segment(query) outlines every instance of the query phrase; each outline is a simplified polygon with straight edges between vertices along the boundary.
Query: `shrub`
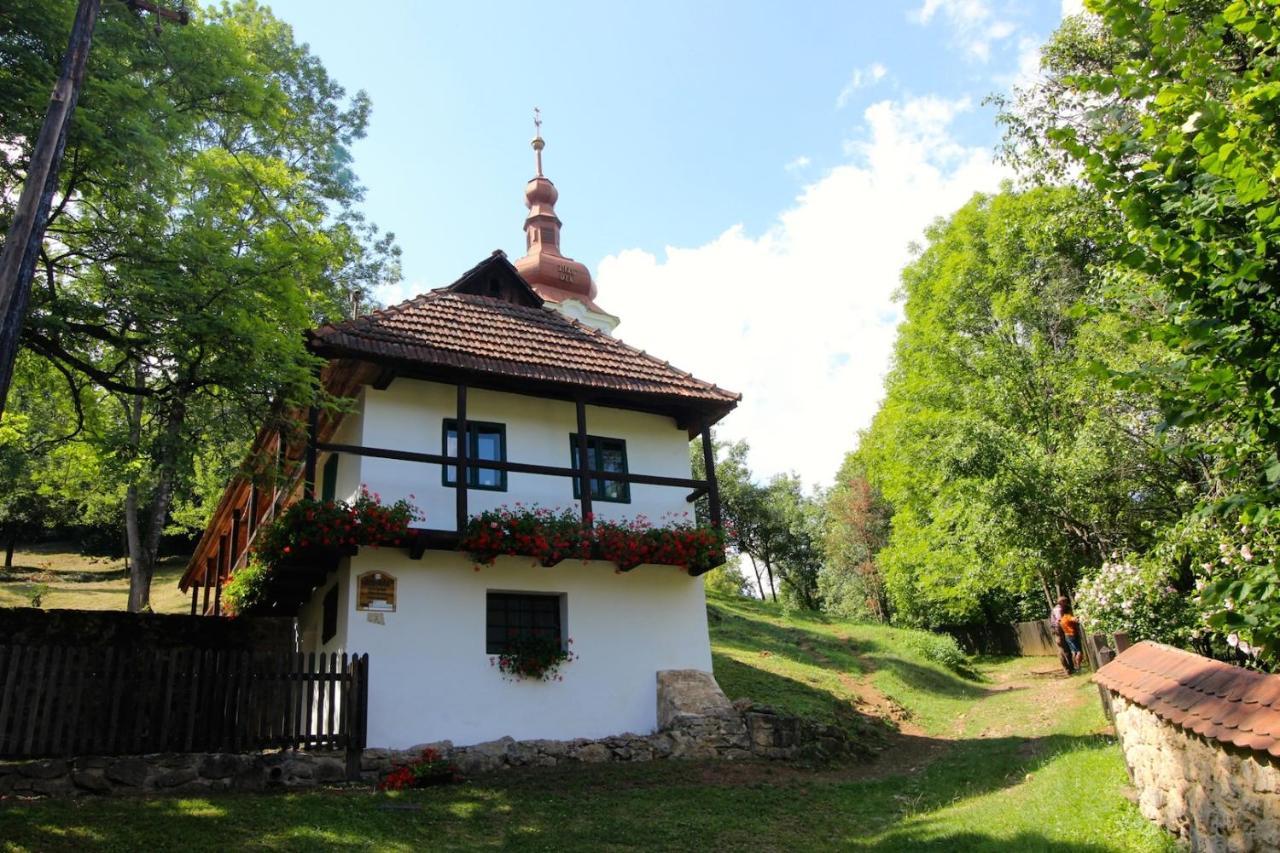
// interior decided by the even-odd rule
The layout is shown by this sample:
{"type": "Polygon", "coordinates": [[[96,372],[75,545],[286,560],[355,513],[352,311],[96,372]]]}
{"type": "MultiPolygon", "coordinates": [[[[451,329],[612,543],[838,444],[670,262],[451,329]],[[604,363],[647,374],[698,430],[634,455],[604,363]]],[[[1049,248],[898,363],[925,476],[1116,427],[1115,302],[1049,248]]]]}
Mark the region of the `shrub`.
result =
{"type": "Polygon", "coordinates": [[[705,574],[705,587],[708,592],[733,597],[749,597],[751,593],[750,581],[743,571],[737,557],[723,565],[711,570],[705,574]]]}
{"type": "Polygon", "coordinates": [[[956,673],[967,674],[971,670],[969,658],[961,648],[955,638],[947,634],[934,633],[919,630],[912,631],[907,642],[909,646],[926,659],[956,673]]]}
{"type": "Polygon", "coordinates": [[[270,570],[257,560],[251,560],[248,564],[235,572],[222,590],[223,604],[230,614],[241,614],[246,613],[266,603],[266,597],[270,570]]]}
{"type": "Polygon", "coordinates": [[[1082,580],[1076,592],[1076,610],[1086,630],[1109,635],[1118,631],[1126,631],[1132,641],[1152,640],[1181,646],[1188,641],[1197,617],[1189,598],[1179,593],[1169,570],[1157,562],[1143,562],[1131,557],[1126,559],[1114,559],[1103,564],[1093,575],[1082,580]]]}
{"type": "Polygon", "coordinates": [[[429,747],[424,749],[420,758],[391,772],[378,786],[382,791],[397,791],[409,788],[419,788],[462,781],[462,776],[456,764],[441,757],[435,749],[429,747]]]}

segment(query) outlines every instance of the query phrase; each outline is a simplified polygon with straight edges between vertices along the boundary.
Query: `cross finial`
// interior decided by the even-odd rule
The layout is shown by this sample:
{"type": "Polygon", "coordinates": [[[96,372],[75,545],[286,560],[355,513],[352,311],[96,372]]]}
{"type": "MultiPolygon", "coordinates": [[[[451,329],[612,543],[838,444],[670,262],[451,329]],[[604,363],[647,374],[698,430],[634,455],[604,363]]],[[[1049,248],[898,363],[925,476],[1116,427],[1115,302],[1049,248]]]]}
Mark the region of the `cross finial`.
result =
{"type": "Polygon", "coordinates": [[[545,144],[540,135],[540,130],[542,122],[539,108],[535,106],[534,111],[535,136],[531,143],[535,153],[537,176],[541,177],[543,176],[541,152],[545,144]]]}

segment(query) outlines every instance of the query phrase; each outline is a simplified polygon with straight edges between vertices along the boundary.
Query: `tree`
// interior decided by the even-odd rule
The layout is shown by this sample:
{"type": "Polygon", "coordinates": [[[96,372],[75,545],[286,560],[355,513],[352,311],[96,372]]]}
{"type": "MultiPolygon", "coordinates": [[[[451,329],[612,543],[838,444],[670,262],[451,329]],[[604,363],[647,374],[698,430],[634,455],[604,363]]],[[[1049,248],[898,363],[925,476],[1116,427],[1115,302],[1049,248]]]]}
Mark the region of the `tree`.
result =
{"type": "MultiPolygon", "coordinates": [[[[804,494],[800,480],[794,475],[779,475],[763,486],[754,481],[748,463],[749,446],[744,440],[727,444],[716,442],[716,471],[727,543],[737,553],[746,555],[752,566],[761,600],[766,600],[766,580],[769,595],[777,602],[779,584],[786,584],[798,605],[812,610],[817,606],[817,576],[820,559],[817,544],[820,526],[820,515],[816,502],[804,494]]],[[[700,447],[691,447],[691,460],[695,477],[702,478],[705,470],[700,447]]],[[[705,508],[699,508],[700,517],[705,517],[705,508]]]]}
{"type": "Polygon", "coordinates": [[[856,453],[850,453],[845,458],[832,489],[827,493],[825,506],[826,520],[823,533],[824,565],[819,577],[819,588],[823,609],[845,618],[870,618],[885,622],[890,620],[892,609],[885,583],[876,557],[888,542],[892,515],[892,509],[877,488],[867,479],[865,465],[856,453]]]}
{"type": "MultiPolygon", "coordinates": [[[[52,212],[24,341],[32,351],[100,388],[113,417],[97,439],[114,479],[105,486],[122,489],[131,570],[129,608],[146,610],[159,542],[176,498],[192,493],[198,447],[244,445],[271,410],[315,397],[317,363],[306,353],[301,331],[352,309],[371,284],[396,274],[394,247],[355,213],[362,191],[349,169],[348,147],[367,125],[369,104],[363,92],[348,100],[314,56],[295,43],[289,28],[251,0],[194,15],[192,25],[151,38],[145,25],[126,13],[105,8],[65,162],[61,192],[52,212]]],[[[69,21],[69,0],[51,4],[26,1],[0,45],[0,67],[40,70],[58,21],[69,21]]],[[[22,88],[1,132],[21,149],[26,129],[19,120],[36,109],[22,98],[22,88]]]]}
{"type": "Polygon", "coordinates": [[[928,244],[903,272],[904,314],[884,402],[858,449],[871,483],[894,508],[892,531],[879,560],[892,603],[904,621],[926,624],[1003,621],[1036,612],[1073,587],[1083,569],[1099,566],[1109,552],[1150,546],[1154,529],[1182,517],[1201,485],[1196,467],[1168,455],[1166,445],[1177,437],[1155,434],[1156,406],[1149,391],[1116,389],[1098,379],[1109,370],[1169,360],[1159,345],[1128,341],[1143,315],[1110,311],[1106,279],[1113,240],[1106,211],[1087,195],[1070,188],[1047,188],[979,197],[927,232],[928,244]]]}
{"type": "MultiPolygon", "coordinates": [[[[1169,345],[1178,358],[1133,371],[1124,381],[1156,390],[1165,428],[1198,427],[1190,453],[1215,459],[1224,489],[1205,494],[1204,508],[1218,515],[1226,540],[1238,540],[1250,530],[1267,540],[1280,520],[1280,316],[1275,295],[1280,284],[1280,219],[1277,215],[1277,178],[1280,174],[1280,100],[1274,59],[1280,46],[1280,24],[1274,3],[1255,0],[1169,4],[1143,0],[1092,0],[1092,14],[1064,25],[1049,44],[1045,80],[1022,94],[1006,111],[1012,154],[1031,166],[1056,162],[1078,170],[1083,182],[1100,194],[1123,226],[1124,248],[1119,254],[1127,268],[1157,284],[1168,313],[1146,330],[1149,339],[1169,345]]],[[[1280,584],[1273,565],[1259,572],[1255,564],[1249,581],[1230,572],[1208,584],[1208,599],[1223,627],[1244,631],[1257,644],[1280,650],[1280,584]]]]}

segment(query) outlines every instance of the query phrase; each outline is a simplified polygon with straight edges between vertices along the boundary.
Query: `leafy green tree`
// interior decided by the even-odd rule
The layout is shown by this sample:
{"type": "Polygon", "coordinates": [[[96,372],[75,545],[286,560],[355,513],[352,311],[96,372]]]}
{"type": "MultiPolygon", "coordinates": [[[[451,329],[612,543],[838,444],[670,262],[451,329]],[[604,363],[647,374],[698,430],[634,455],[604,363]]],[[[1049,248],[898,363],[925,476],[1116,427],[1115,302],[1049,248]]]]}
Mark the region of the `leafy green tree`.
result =
{"type": "MultiPolygon", "coordinates": [[[[362,300],[369,285],[397,274],[394,248],[355,212],[362,192],[349,168],[348,146],[365,131],[370,106],[363,92],[349,99],[314,56],[294,41],[291,30],[252,0],[195,13],[192,25],[155,33],[118,3],[104,10],[47,234],[24,341],[31,350],[103,391],[112,418],[96,438],[108,477],[103,488],[122,492],[130,562],[130,610],[146,609],[160,539],[176,499],[195,498],[199,484],[224,479],[235,453],[205,455],[222,471],[197,470],[198,447],[241,448],[268,413],[285,404],[313,399],[317,366],[305,351],[301,332],[326,318],[341,316],[362,300]]],[[[50,79],[74,2],[21,0],[0,45],[0,66],[8,74],[50,79]]],[[[0,134],[20,149],[9,165],[20,169],[36,97],[47,97],[47,86],[22,85],[0,107],[0,134]]],[[[199,519],[187,513],[183,524],[196,526],[199,519]]]]}
{"type": "Polygon", "coordinates": [[[824,559],[818,582],[823,610],[844,618],[889,621],[892,609],[884,579],[877,561],[878,552],[887,544],[891,525],[892,510],[883,496],[867,479],[864,461],[855,452],[847,455],[825,500],[825,522],[822,540],[824,559]]]}
{"type": "MultiPolygon", "coordinates": [[[[716,442],[717,453],[716,470],[727,544],[750,562],[756,581],[755,587],[763,601],[767,593],[777,602],[779,586],[786,586],[796,606],[816,610],[821,520],[820,508],[813,499],[805,495],[799,478],[794,475],[778,475],[765,486],[755,482],[748,463],[749,446],[744,440],[731,443],[716,442]]],[[[700,444],[691,447],[691,460],[695,477],[702,478],[705,471],[700,444]]],[[[705,506],[699,505],[699,517],[705,519],[705,506]]]]}
{"type": "MultiPolygon", "coordinates": [[[[1280,282],[1280,93],[1275,58],[1280,46],[1280,9],[1267,0],[1167,3],[1150,0],[1090,0],[1091,15],[1069,22],[1055,35],[1046,54],[1046,79],[1022,94],[1007,110],[1011,153],[1032,169],[1048,165],[1077,171],[1117,214],[1126,241],[1119,255],[1130,269],[1157,284],[1167,314],[1148,328],[1148,336],[1173,348],[1177,359],[1135,369],[1127,381],[1156,390],[1165,428],[1193,427],[1192,454],[1212,459],[1222,490],[1208,492],[1206,506],[1223,515],[1223,527],[1245,526],[1265,540],[1280,518],[1280,316],[1276,295],[1280,282]]],[[[1280,635],[1261,626],[1280,624],[1280,583],[1274,568],[1260,572],[1252,567],[1255,584],[1229,574],[1209,586],[1206,599],[1224,627],[1241,630],[1266,647],[1280,648],[1280,635]]]]}
{"type": "Polygon", "coordinates": [[[1178,518],[1191,503],[1176,487],[1196,477],[1165,454],[1165,439],[1154,434],[1155,406],[1149,394],[1115,389],[1099,379],[1099,371],[1162,358],[1158,347],[1128,342],[1141,317],[1107,310],[1106,266],[1113,241],[1106,211],[1086,195],[1068,187],[979,197],[928,231],[928,245],[903,273],[904,315],[883,405],[859,447],[870,481],[893,507],[892,533],[879,557],[890,599],[904,621],[931,625],[1008,619],[1035,612],[1074,585],[1083,568],[1099,565],[1112,550],[1146,547],[1153,527],[1178,518]]]}

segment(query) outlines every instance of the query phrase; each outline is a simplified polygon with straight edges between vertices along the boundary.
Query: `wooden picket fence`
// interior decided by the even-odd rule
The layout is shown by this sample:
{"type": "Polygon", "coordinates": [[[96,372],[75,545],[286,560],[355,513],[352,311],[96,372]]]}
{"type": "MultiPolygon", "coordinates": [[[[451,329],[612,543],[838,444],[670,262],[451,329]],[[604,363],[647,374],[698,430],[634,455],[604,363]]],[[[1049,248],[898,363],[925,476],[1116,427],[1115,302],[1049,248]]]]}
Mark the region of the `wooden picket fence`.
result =
{"type": "Polygon", "coordinates": [[[272,747],[345,749],[351,753],[365,748],[368,696],[368,655],[310,654],[186,648],[130,648],[42,645],[0,645],[0,757],[19,758],[50,756],[140,754],[162,752],[243,752],[272,747]]]}

